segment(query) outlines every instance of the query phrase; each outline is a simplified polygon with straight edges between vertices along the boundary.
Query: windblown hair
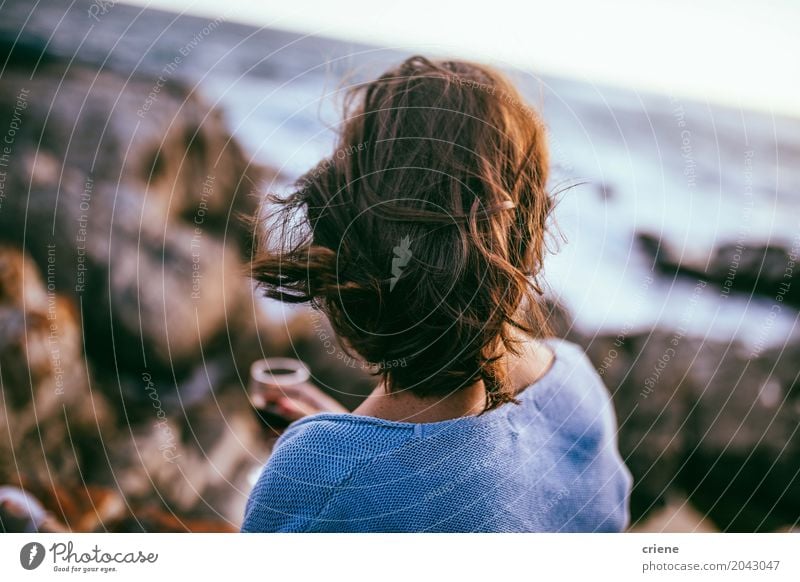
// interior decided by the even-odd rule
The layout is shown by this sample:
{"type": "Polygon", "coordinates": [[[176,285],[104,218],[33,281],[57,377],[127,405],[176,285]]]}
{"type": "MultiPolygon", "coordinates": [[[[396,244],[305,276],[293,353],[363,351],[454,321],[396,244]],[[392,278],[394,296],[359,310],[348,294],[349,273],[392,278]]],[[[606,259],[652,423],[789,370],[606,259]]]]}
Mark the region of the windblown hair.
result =
{"type": "Polygon", "coordinates": [[[291,303],[310,302],[327,315],[345,350],[352,350],[375,367],[390,391],[409,390],[420,397],[441,396],[483,380],[487,395],[486,410],[515,399],[502,358],[508,353],[519,354],[519,335],[530,338],[546,335],[546,324],[537,277],[541,267],[547,219],[553,203],[546,190],[548,155],[544,124],[509,81],[490,67],[459,61],[432,61],[416,55],[372,81],[351,89],[345,102],[345,118],[335,152],[298,180],[294,193],[286,197],[269,196],[264,235],[252,264],[252,274],[267,296],[291,303]]]}

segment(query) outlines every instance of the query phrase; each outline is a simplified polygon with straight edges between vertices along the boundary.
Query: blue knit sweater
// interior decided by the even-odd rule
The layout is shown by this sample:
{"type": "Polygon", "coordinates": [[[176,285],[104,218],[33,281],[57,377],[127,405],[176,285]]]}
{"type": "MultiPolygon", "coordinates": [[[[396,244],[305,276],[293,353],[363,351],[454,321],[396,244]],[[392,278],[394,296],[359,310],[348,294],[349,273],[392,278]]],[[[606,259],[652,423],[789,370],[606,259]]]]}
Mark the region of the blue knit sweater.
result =
{"type": "Polygon", "coordinates": [[[519,395],[520,405],[507,404],[482,415],[424,424],[397,422],[350,414],[317,414],[293,423],[279,440],[248,501],[242,530],[248,532],[565,532],[621,531],[627,526],[631,478],[617,451],[615,418],[608,393],[587,357],[577,346],[560,340],[547,340],[556,357],[550,371],[519,395]]]}

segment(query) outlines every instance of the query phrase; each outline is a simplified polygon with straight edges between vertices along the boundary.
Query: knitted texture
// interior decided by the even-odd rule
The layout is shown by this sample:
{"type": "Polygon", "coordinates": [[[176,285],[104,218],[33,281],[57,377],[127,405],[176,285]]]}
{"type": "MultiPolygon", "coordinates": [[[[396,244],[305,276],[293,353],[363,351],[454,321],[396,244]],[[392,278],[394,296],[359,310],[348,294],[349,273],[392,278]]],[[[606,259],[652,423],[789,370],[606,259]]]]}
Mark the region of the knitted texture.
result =
{"type": "Polygon", "coordinates": [[[622,531],[627,525],[631,478],[617,451],[615,417],[606,387],[581,349],[563,340],[547,340],[556,357],[548,373],[519,395],[520,404],[507,404],[481,415],[423,424],[396,422],[350,414],[318,414],[293,423],[279,440],[248,500],[242,532],[577,532],[622,531]]]}

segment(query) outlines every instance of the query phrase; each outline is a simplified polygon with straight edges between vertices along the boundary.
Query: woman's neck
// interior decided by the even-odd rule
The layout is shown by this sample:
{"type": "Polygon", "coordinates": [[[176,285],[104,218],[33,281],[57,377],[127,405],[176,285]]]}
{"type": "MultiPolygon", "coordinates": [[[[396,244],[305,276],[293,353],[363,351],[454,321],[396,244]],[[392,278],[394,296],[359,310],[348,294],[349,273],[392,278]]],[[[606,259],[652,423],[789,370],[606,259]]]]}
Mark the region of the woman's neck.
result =
{"type": "MultiPolygon", "coordinates": [[[[435,422],[479,414],[484,409],[486,402],[486,391],[482,380],[471,385],[448,394],[422,398],[408,390],[389,393],[382,382],[359,407],[354,410],[354,414],[379,418],[386,420],[419,423],[435,422]]],[[[535,341],[528,341],[521,346],[520,356],[509,356],[506,361],[508,377],[518,394],[547,373],[554,361],[554,355],[548,346],[535,341]]]]}
{"type": "Polygon", "coordinates": [[[376,417],[386,420],[419,423],[434,422],[478,414],[484,407],[486,394],[482,380],[450,394],[422,398],[408,390],[388,392],[384,384],[379,384],[362,404],[354,410],[354,414],[376,417]]]}

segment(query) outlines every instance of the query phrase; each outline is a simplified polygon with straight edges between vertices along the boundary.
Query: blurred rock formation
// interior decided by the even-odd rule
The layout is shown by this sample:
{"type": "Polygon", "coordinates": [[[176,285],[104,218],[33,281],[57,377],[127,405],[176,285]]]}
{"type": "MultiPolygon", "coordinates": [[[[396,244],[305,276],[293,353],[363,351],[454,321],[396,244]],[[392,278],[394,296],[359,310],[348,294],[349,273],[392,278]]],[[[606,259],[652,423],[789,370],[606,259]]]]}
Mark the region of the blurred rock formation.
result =
{"type": "Polygon", "coordinates": [[[640,522],[675,498],[686,499],[722,531],[774,531],[796,524],[800,517],[800,433],[800,347],[796,344],[755,354],[736,341],[723,342],[684,337],[677,333],[659,329],[644,334],[582,336],[573,327],[570,339],[583,345],[613,396],[618,419],[620,451],[635,479],[631,502],[632,520],[640,522]]]}
{"type": "Polygon", "coordinates": [[[236,528],[249,490],[251,474],[269,454],[245,396],[246,374],[251,361],[286,345],[280,330],[271,330],[256,302],[242,265],[250,250],[248,227],[237,218],[254,212],[255,189],[267,170],[251,165],[217,111],[181,84],[134,76],[129,78],[89,64],[52,58],[35,45],[0,45],[6,64],[0,89],[0,128],[7,132],[0,167],[3,173],[0,212],[0,377],[2,383],[0,457],[0,483],[20,485],[37,494],[51,512],[69,527],[83,531],[134,528],[141,512],[156,512],[150,521],[180,527],[181,520],[211,520],[217,529],[236,528]],[[86,496],[107,499],[106,505],[66,503],[86,496]]]}

